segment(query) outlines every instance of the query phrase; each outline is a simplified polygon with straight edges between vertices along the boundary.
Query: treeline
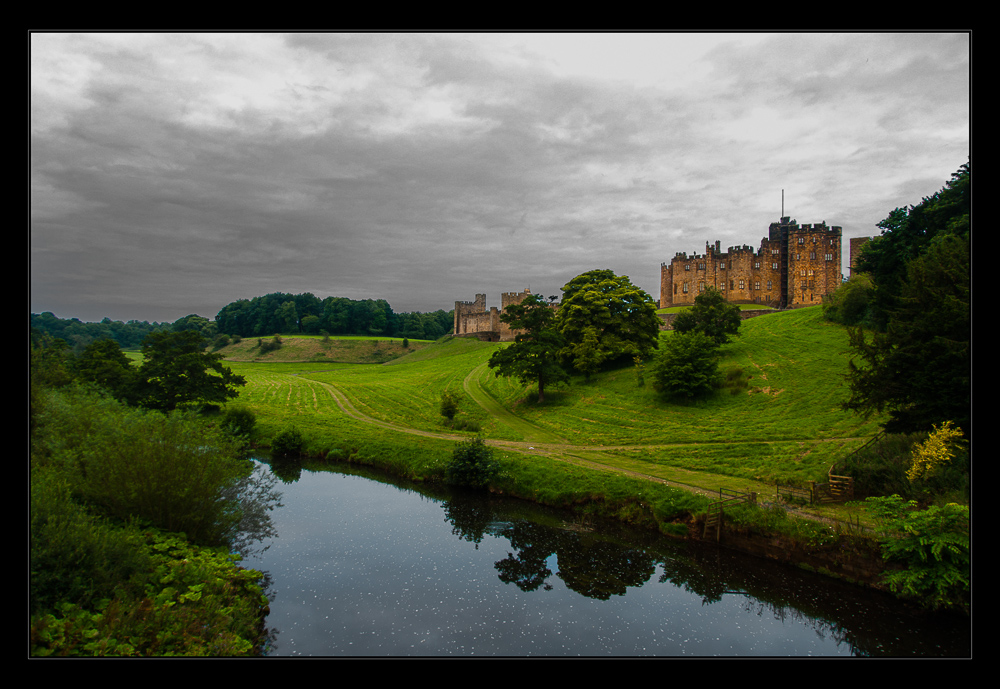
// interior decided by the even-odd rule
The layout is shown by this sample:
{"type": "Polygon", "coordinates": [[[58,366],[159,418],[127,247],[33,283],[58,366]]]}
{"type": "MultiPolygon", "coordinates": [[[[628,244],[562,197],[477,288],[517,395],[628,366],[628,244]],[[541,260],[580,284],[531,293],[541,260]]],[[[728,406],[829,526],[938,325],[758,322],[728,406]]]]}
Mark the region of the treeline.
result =
{"type": "Polygon", "coordinates": [[[436,339],[451,332],[453,325],[453,311],[394,313],[386,300],[353,300],[341,297],[328,297],[322,300],[310,293],[296,294],[273,293],[249,299],[241,299],[226,305],[216,316],[215,321],[219,333],[244,337],[263,337],[278,333],[287,334],[367,335],[419,339],[436,339]]]}
{"type": "Polygon", "coordinates": [[[95,341],[112,339],[123,349],[135,349],[139,347],[146,336],[154,332],[166,331],[170,332],[174,331],[173,324],[132,320],[125,322],[105,318],[99,323],[83,322],[76,318],[65,319],[59,318],[49,311],[39,314],[30,314],[30,327],[32,331],[48,335],[53,338],[65,341],[74,351],[79,352],[95,341]]]}
{"type": "Polygon", "coordinates": [[[283,293],[272,293],[264,296],[235,301],[225,306],[213,320],[194,314],[187,315],[173,322],[117,321],[105,318],[98,323],[83,322],[76,318],[62,319],[49,312],[30,314],[30,327],[33,332],[66,342],[75,353],[81,353],[88,345],[101,340],[114,340],[121,349],[138,349],[148,335],[158,332],[198,331],[207,344],[221,335],[248,337],[267,337],[279,334],[367,335],[435,340],[451,332],[453,325],[453,311],[395,313],[385,300],[355,300],[339,297],[328,297],[322,300],[309,293],[295,295],[283,293]]]}
{"type": "Polygon", "coordinates": [[[886,412],[889,418],[882,426],[889,433],[927,432],[950,420],[970,438],[971,418],[971,165],[964,164],[940,191],[907,208],[897,208],[878,225],[883,232],[863,246],[851,278],[823,305],[826,317],[849,327],[851,361],[848,376],[851,397],[844,407],[867,415],[886,412]]]}

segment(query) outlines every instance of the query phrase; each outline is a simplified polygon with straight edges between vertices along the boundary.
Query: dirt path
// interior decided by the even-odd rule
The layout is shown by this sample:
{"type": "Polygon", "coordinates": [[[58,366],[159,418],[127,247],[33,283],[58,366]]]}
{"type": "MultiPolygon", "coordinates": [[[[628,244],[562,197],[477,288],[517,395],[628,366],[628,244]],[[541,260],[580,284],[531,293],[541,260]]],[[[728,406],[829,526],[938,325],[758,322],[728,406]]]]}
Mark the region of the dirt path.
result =
{"type": "MultiPolygon", "coordinates": [[[[553,434],[539,429],[528,422],[512,414],[497,403],[478,384],[478,377],[481,367],[476,367],[465,380],[463,386],[473,399],[489,412],[520,432],[523,428],[536,431],[535,437],[555,438],[556,442],[485,440],[489,445],[530,456],[537,455],[585,467],[656,482],[710,497],[719,496],[718,490],[712,490],[674,479],[670,480],[636,471],[614,466],[605,462],[614,459],[603,453],[608,450],[635,449],[640,446],[610,446],[599,449],[569,444],[553,434]]],[[[424,437],[458,441],[468,440],[468,436],[450,433],[425,431],[375,419],[359,411],[342,391],[329,383],[314,381],[326,389],[342,411],[355,420],[397,432],[424,437]]],[[[805,518],[827,522],[832,520],[782,505],[788,511],[805,518]]],[[[646,448],[671,446],[641,446],[646,448]]]]}

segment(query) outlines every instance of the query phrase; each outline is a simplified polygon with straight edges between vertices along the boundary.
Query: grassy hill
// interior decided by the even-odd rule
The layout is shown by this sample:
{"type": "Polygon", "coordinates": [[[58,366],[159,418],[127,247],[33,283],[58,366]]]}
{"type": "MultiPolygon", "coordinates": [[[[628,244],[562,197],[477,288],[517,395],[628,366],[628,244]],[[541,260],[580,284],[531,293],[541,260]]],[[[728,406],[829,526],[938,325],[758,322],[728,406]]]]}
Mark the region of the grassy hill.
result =
{"type": "Polygon", "coordinates": [[[217,350],[228,361],[257,362],[291,362],[324,361],[340,363],[384,363],[403,356],[430,344],[428,340],[408,340],[405,348],[403,338],[384,338],[353,336],[324,338],[320,336],[280,336],[281,347],[269,350],[269,345],[273,347],[274,338],[247,338],[217,350]]]}
{"type": "Polygon", "coordinates": [[[878,431],[876,423],[839,410],[839,403],[847,397],[845,383],[847,336],[844,328],[824,321],[819,307],[775,313],[742,322],[740,337],[723,348],[723,370],[737,370],[747,386],[717,392],[711,399],[691,405],[666,401],[648,385],[638,386],[634,368],[609,371],[548,391],[545,405],[536,404],[530,388],[508,379],[497,379],[485,365],[493,351],[506,345],[456,337],[427,345],[380,366],[325,364],[313,354],[307,363],[241,363],[230,360],[233,370],[249,380],[239,401],[257,411],[262,427],[273,431],[290,422],[300,427],[315,448],[372,447],[402,456],[426,451],[428,458],[450,450],[459,435],[443,427],[439,409],[441,393],[447,388],[461,394],[460,414],[479,423],[483,437],[516,450],[612,464],[623,469],[675,481],[682,477],[704,487],[764,485],[824,479],[830,465],[878,431]]]}

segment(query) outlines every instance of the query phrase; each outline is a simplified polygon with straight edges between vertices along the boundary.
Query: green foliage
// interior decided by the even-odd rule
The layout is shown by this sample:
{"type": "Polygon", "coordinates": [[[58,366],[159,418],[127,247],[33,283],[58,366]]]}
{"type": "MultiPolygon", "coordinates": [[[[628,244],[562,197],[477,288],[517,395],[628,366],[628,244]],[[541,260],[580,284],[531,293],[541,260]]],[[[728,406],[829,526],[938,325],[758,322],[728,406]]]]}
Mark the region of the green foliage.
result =
{"type": "Polygon", "coordinates": [[[303,454],[305,447],[305,442],[302,432],[295,426],[290,426],[285,427],[274,436],[271,443],[271,451],[273,456],[277,458],[286,458],[299,457],[303,454]]]}
{"type": "Polygon", "coordinates": [[[228,434],[189,414],[174,413],[168,415],[129,408],[86,391],[71,393],[51,394],[44,413],[40,415],[33,445],[34,460],[39,464],[58,467],[72,488],[75,498],[107,517],[122,520],[136,518],[165,530],[185,533],[193,542],[214,545],[225,543],[240,516],[239,505],[223,499],[223,491],[238,484],[250,474],[250,463],[238,457],[239,446],[228,434]]]}
{"type": "Polygon", "coordinates": [[[694,305],[690,308],[680,312],[675,318],[672,325],[674,331],[679,333],[702,332],[720,346],[729,342],[731,338],[738,335],[741,322],[739,307],[728,303],[722,293],[710,286],[695,298],[694,305]]]}
{"type": "Polygon", "coordinates": [[[282,339],[280,335],[276,335],[269,341],[265,342],[262,338],[258,338],[258,346],[261,354],[265,354],[276,351],[282,347],[283,343],[282,339]]]}
{"type": "Polygon", "coordinates": [[[583,337],[581,341],[570,345],[573,367],[584,374],[586,381],[590,380],[591,375],[599,371],[607,353],[601,350],[597,328],[589,325],[583,332],[583,337]]]}
{"type": "Polygon", "coordinates": [[[567,342],[560,355],[584,373],[593,373],[604,362],[615,360],[626,356],[648,358],[656,347],[661,321],[656,314],[656,303],[646,292],[632,284],[628,276],[618,276],[611,270],[591,270],[574,278],[563,287],[563,297],[555,324],[567,342]]]}
{"type": "Polygon", "coordinates": [[[836,473],[851,476],[854,480],[855,495],[859,497],[878,496],[896,493],[908,498],[917,496],[917,490],[907,478],[906,473],[910,465],[912,448],[921,440],[924,434],[893,434],[884,436],[856,453],[849,454],[838,466],[836,473]]]}
{"type": "Polygon", "coordinates": [[[460,486],[474,488],[484,488],[501,476],[502,469],[500,464],[495,457],[493,450],[480,436],[461,443],[453,450],[452,456],[446,467],[446,478],[449,483],[460,486]]]}
{"type": "Polygon", "coordinates": [[[228,406],[222,416],[221,423],[222,428],[232,435],[246,442],[251,441],[255,433],[257,419],[256,415],[252,410],[245,406],[228,406]]]}
{"type": "Polygon", "coordinates": [[[915,501],[904,501],[898,494],[893,496],[868,498],[864,504],[865,509],[874,517],[881,531],[883,556],[888,562],[900,566],[885,574],[885,581],[893,592],[902,597],[914,600],[923,606],[932,609],[957,609],[968,612],[970,604],[971,555],[970,518],[969,507],[952,503],[942,506],[932,506],[924,510],[919,509],[915,501]]]}
{"type": "Polygon", "coordinates": [[[655,389],[669,397],[689,400],[709,395],[720,382],[718,370],[719,352],[715,342],[709,335],[697,330],[686,333],[675,333],[666,339],[652,366],[652,375],[655,389]]]}
{"type": "Polygon", "coordinates": [[[523,331],[516,335],[514,343],[494,352],[488,363],[489,368],[494,369],[497,376],[514,377],[526,384],[538,383],[538,403],[544,403],[544,386],[568,380],[568,376],[559,361],[558,354],[565,343],[564,337],[554,327],[554,313],[539,295],[530,295],[519,304],[508,306],[500,318],[513,329],[523,331]]]}
{"type": "Polygon", "coordinates": [[[140,368],[137,398],[140,405],[152,409],[167,411],[198,403],[221,403],[238,396],[238,388],[246,384],[245,378],[235,374],[221,363],[222,355],[204,352],[201,336],[192,330],[173,333],[153,333],[144,340],[142,348],[143,363],[140,368]]]}
{"type": "Polygon", "coordinates": [[[869,334],[859,328],[850,330],[851,359],[847,378],[851,395],[843,407],[868,417],[875,413],[889,413],[883,428],[891,434],[930,430],[934,424],[950,420],[967,431],[971,413],[971,308],[970,249],[968,238],[944,236],[931,243],[926,253],[910,262],[886,332],[869,334]]]}
{"type": "Polygon", "coordinates": [[[841,284],[834,293],[825,299],[822,307],[825,316],[829,321],[851,326],[861,325],[870,327],[869,307],[874,291],[873,283],[869,275],[855,272],[848,281],[841,284]]]}
{"type": "Polygon", "coordinates": [[[67,480],[54,470],[41,468],[32,472],[30,486],[30,575],[31,591],[29,606],[32,613],[55,609],[59,603],[66,602],[89,607],[117,592],[123,595],[142,593],[142,576],[150,567],[148,555],[142,546],[141,534],[134,527],[116,526],[103,518],[91,515],[82,507],[73,501],[71,488],[67,480]]]}
{"type": "Polygon", "coordinates": [[[922,200],[920,204],[906,208],[897,208],[877,226],[883,230],[881,236],[873,239],[863,246],[856,268],[857,272],[869,274],[875,286],[870,306],[870,317],[873,327],[881,331],[886,329],[897,304],[910,262],[923,255],[934,242],[947,235],[968,240],[971,235],[971,165],[963,164],[944,187],[933,195],[922,200]]]}
{"type": "Polygon", "coordinates": [[[441,400],[440,409],[441,413],[449,422],[453,420],[458,411],[458,397],[450,390],[446,390],[441,393],[441,400]]]}
{"type": "Polygon", "coordinates": [[[126,402],[133,401],[138,380],[138,373],[131,361],[121,350],[115,340],[103,339],[88,345],[73,363],[73,368],[80,380],[91,382],[106,390],[118,400],[126,402]]]}
{"type": "Polygon", "coordinates": [[[130,657],[167,656],[249,656],[257,653],[263,640],[262,620],[267,603],[259,584],[262,573],[237,567],[238,556],[193,546],[175,535],[148,530],[142,536],[141,550],[149,565],[143,576],[146,590],[135,593],[121,592],[97,602],[85,604],[63,602],[48,611],[33,615],[30,624],[30,654],[37,657],[54,656],[123,656],[130,657]]]}

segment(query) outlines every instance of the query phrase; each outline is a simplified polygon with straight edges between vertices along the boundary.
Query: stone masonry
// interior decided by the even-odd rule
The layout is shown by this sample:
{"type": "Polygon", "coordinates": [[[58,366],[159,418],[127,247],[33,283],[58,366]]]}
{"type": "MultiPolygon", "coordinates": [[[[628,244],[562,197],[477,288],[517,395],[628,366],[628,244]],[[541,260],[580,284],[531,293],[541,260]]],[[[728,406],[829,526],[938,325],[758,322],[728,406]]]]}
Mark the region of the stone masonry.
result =
{"type": "Polygon", "coordinates": [[[732,303],[765,305],[777,308],[792,308],[820,304],[824,295],[832,294],[842,282],[841,265],[842,227],[836,226],[828,227],[825,222],[812,225],[800,225],[788,217],[782,217],[779,222],[770,224],[768,236],[763,238],[758,249],[745,245],[730,248],[723,253],[717,240],[714,246],[707,244],[704,255],[679,253],[668,263],[661,263],[660,308],[693,304],[696,297],[710,287],[716,288],[732,303]]]}
{"type": "Polygon", "coordinates": [[[454,317],[454,336],[469,337],[475,337],[483,341],[500,342],[513,341],[516,334],[507,324],[500,321],[500,316],[507,307],[519,303],[531,294],[530,289],[526,289],[522,292],[506,292],[501,294],[501,306],[499,310],[495,307],[486,308],[486,294],[477,294],[475,300],[471,302],[455,302],[454,317]]]}

